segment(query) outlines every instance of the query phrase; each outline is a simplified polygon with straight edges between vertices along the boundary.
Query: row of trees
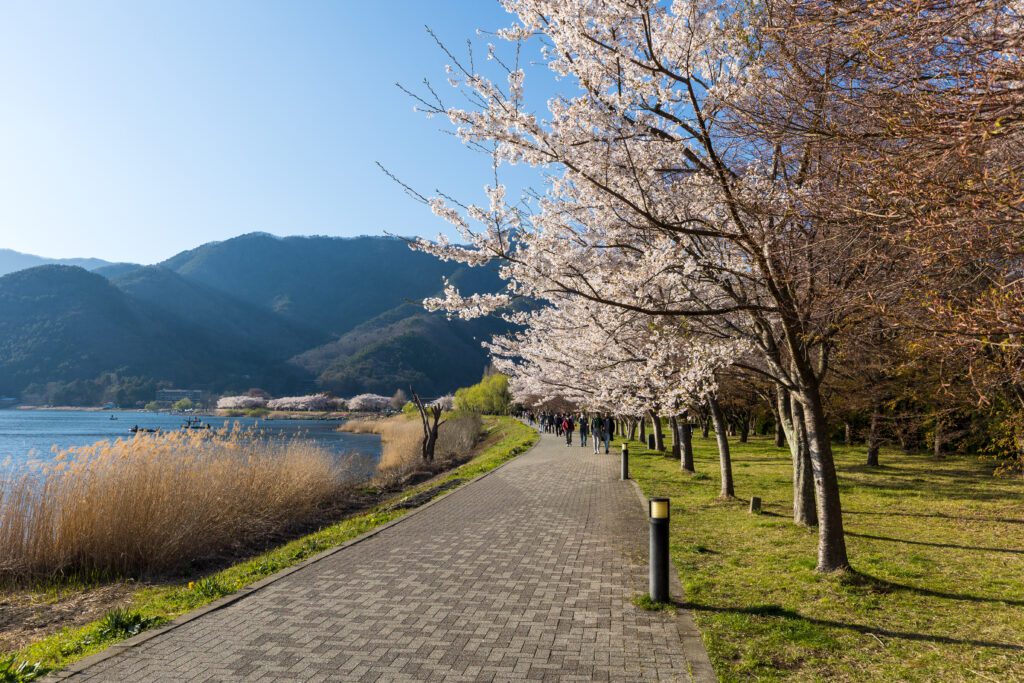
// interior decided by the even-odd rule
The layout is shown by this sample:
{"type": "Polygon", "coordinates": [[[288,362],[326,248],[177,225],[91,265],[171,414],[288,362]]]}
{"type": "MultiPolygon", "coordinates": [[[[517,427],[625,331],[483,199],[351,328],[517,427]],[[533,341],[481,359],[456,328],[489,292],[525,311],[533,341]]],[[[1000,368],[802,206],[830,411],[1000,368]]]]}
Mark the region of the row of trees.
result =
{"type": "Polygon", "coordinates": [[[723,495],[733,496],[726,431],[729,414],[768,406],[793,454],[795,522],[818,525],[818,570],[841,570],[849,567],[831,438],[838,423],[858,424],[871,442],[902,407],[933,418],[935,436],[980,406],[997,416],[1006,463],[1024,462],[1024,253],[1024,177],[1021,120],[1024,109],[1024,30],[1019,3],[1009,1],[849,3],[820,0],[674,0],[501,0],[516,22],[497,34],[510,48],[488,47],[488,71],[449,52],[449,81],[466,100],[450,106],[432,89],[417,99],[422,110],[449,118],[464,143],[492,154],[496,168],[519,163],[543,169],[546,185],[512,201],[497,180],[487,188],[487,205],[464,205],[444,196],[418,197],[457,228],[464,242],[416,240],[413,247],[474,266],[499,261],[506,292],[463,297],[453,286],[425,305],[467,318],[503,311],[522,331],[494,340],[490,349],[519,401],[565,400],[585,409],[637,416],[707,415],[720,439],[723,495]],[[531,45],[564,86],[542,115],[529,109],[519,55],[531,45]],[[536,303],[530,312],[507,313],[517,297],[536,303]]]}

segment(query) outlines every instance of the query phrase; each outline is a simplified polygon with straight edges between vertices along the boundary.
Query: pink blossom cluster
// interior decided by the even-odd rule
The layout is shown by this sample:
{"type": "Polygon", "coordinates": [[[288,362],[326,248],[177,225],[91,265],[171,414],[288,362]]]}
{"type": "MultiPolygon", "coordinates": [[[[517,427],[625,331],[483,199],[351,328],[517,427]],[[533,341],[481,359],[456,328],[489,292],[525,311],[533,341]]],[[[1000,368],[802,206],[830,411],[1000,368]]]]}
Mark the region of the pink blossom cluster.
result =
{"type": "Polygon", "coordinates": [[[277,398],[267,402],[267,407],[273,410],[290,411],[327,411],[344,409],[346,403],[342,400],[323,393],[317,394],[277,398]]]}
{"type": "Polygon", "coordinates": [[[225,396],[218,399],[217,404],[217,409],[234,410],[245,410],[263,408],[267,407],[267,399],[261,397],[245,395],[239,395],[235,396],[225,396]]]}
{"type": "Polygon", "coordinates": [[[376,412],[382,411],[391,405],[391,397],[367,393],[358,395],[348,399],[347,403],[349,410],[355,411],[376,412]]]}

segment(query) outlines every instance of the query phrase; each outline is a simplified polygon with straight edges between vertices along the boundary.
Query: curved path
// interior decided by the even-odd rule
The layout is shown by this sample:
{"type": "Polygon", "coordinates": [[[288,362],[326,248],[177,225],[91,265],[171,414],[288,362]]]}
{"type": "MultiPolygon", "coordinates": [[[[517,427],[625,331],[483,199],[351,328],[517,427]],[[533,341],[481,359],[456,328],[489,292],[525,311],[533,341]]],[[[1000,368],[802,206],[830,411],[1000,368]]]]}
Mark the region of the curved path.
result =
{"type": "Polygon", "coordinates": [[[232,602],[83,663],[57,676],[77,680],[130,681],[502,681],[506,680],[623,681],[714,681],[712,670],[689,613],[646,612],[633,606],[631,598],[646,591],[646,511],[633,483],[618,481],[618,455],[602,455],[544,434],[538,446],[485,477],[409,515],[375,535],[320,558],[232,602]]]}

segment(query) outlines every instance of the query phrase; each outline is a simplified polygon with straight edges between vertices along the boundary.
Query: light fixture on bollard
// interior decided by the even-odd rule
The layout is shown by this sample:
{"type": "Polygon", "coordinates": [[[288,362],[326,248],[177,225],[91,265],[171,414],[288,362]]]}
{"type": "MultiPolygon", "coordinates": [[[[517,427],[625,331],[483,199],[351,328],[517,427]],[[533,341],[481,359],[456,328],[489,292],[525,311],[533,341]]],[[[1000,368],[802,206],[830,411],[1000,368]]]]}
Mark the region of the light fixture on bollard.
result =
{"type": "Polygon", "coordinates": [[[650,559],[649,589],[651,601],[664,603],[669,601],[669,540],[670,500],[666,498],[650,498],[649,503],[650,531],[650,559]]]}
{"type": "Polygon", "coordinates": [[[630,479],[629,470],[629,454],[627,445],[623,442],[621,449],[621,469],[620,480],[626,480],[630,479]]]}

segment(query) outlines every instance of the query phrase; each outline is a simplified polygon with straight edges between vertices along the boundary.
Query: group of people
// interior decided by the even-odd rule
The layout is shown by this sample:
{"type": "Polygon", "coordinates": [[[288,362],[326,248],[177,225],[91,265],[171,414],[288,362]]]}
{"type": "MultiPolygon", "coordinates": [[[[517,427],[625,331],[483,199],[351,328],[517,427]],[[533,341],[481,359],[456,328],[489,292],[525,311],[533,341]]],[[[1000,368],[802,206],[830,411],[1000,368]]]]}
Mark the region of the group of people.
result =
{"type": "Polygon", "coordinates": [[[526,417],[530,425],[538,428],[542,431],[565,437],[567,446],[572,446],[573,432],[578,432],[580,447],[586,447],[588,439],[592,440],[594,454],[598,453],[603,442],[605,453],[609,453],[609,444],[615,429],[615,423],[611,416],[603,416],[596,414],[589,417],[585,414],[574,415],[570,413],[542,413],[527,412],[526,417]]]}

